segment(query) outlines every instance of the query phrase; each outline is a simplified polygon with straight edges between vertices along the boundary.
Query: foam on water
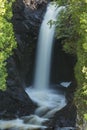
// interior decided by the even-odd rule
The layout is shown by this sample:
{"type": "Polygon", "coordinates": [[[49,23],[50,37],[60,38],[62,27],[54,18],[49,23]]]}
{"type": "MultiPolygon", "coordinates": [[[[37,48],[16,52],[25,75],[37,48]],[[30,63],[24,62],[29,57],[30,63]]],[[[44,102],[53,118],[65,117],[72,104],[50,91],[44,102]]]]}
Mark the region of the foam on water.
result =
{"type": "Polygon", "coordinates": [[[64,94],[61,94],[53,90],[50,90],[48,89],[44,91],[39,90],[41,91],[36,90],[38,89],[27,88],[26,91],[27,93],[34,102],[37,103],[38,107],[36,110],[35,114],[40,115],[42,115],[42,113],[45,113],[46,118],[49,112],[51,116],[52,115],[54,115],[51,113],[54,113],[62,108],[66,105],[66,99],[64,94]]]}
{"type": "Polygon", "coordinates": [[[71,82],[63,82],[59,84],[62,85],[62,86],[67,88],[68,87],[70,86],[71,82]]]}
{"type": "Polygon", "coordinates": [[[52,21],[56,21],[57,18],[60,12],[64,7],[58,7],[54,4],[49,4],[47,8],[46,15],[45,13],[44,19],[41,26],[40,31],[38,42],[37,52],[36,65],[36,69],[35,73],[34,84],[32,88],[30,88],[30,87],[25,90],[33,102],[35,102],[38,106],[36,110],[35,111],[34,115],[29,115],[31,116],[24,117],[20,119],[6,121],[2,120],[0,122],[0,129],[10,129],[10,128],[14,130],[33,130],[41,128],[41,129],[45,129],[46,127],[47,126],[43,126],[43,123],[49,120],[55,113],[56,112],[62,108],[66,105],[66,100],[65,95],[57,92],[53,90],[50,90],[49,85],[50,71],[51,55],[52,51],[53,41],[55,30],[55,25],[51,25],[53,26],[51,28],[49,24],[48,26],[48,22],[51,20],[52,21]]]}
{"type": "Polygon", "coordinates": [[[49,120],[46,118],[42,118],[36,115],[29,115],[31,116],[26,116],[19,119],[18,117],[18,119],[5,121],[6,120],[0,120],[0,128],[1,130],[6,129],[22,130],[28,130],[26,129],[31,130],[35,130],[41,128],[41,129],[44,128],[44,129],[48,127],[42,125],[42,123],[46,122],[47,121],[49,120]]]}

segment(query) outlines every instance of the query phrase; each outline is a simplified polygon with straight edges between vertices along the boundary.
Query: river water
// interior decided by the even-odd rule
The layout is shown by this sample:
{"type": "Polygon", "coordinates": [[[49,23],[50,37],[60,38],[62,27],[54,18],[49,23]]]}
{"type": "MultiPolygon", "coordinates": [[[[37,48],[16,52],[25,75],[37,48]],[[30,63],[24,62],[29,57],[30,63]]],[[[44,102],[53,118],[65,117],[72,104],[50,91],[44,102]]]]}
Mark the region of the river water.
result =
{"type": "MultiPolygon", "coordinates": [[[[15,130],[33,130],[40,129],[44,130],[48,127],[45,125],[44,126],[45,122],[46,122],[50,120],[50,118],[52,118],[54,114],[65,106],[66,106],[67,102],[65,97],[65,93],[64,92],[60,93],[60,91],[55,91],[57,90],[50,89],[49,84],[50,73],[51,59],[53,43],[54,43],[55,25],[50,25],[49,21],[56,21],[58,17],[61,10],[65,8],[63,7],[59,7],[54,4],[50,3],[47,8],[47,10],[42,23],[41,26],[39,35],[38,40],[37,50],[36,59],[36,65],[34,81],[33,85],[31,87],[27,87],[25,91],[28,94],[32,101],[36,103],[38,107],[36,109],[33,115],[31,115],[15,119],[16,120],[10,120],[6,121],[4,120],[0,120],[0,129],[2,130],[6,129],[15,130]]],[[[70,83],[62,83],[62,85],[66,84],[65,85],[66,88],[70,83]]],[[[66,130],[65,128],[64,130],[66,130]]]]}

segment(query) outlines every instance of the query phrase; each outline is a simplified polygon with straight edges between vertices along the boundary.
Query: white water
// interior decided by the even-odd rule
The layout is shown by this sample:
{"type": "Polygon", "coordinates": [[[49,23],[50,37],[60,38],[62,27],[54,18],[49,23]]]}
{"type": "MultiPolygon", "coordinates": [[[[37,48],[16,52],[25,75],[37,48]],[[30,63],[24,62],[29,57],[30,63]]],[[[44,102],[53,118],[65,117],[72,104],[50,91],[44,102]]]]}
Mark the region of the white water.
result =
{"type": "Polygon", "coordinates": [[[61,10],[64,7],[59,7],[59,9],[56,5],[50,4],[47,9],[47,11],[44,17],[44,19],[41,26],[39,35],[38,44],[37,50],[36,65],[35,77],[34,82],[34,88],[36,88],[40,90],[43,89],[47,89],[47,88],[49,85],[50,69],[51,59],[52,47],[53,41],[55,30],[55,25],[52,25],[50,28],[50,24],[47,23],[51,20],[54,21],[56,21],[58,14],[61,10]]]}
{"type": "Polygon", "coordinates": [[[63,82],[59,84],[62,85],[62,86],[68,88],[66,87],[70,86],[71,82],[63,82]]]}
{"type": "Polygon", "coordinates": [[[26,89],[26,91],[30,98],[36,103],[37,103],[38,107],[34,113],[40,117],[44,118],[45,120],[51,118],[55,113],[56,112],[62,108],[66,105],[66,101],[64,93],[63,94],[50,89],[49,86],[50,68],[51,61],[51,57],[53,42],[55,30],[55,25],[52,25],[52,27],[47,23],[51,20],[56,21],[57,18],[60,12],[64,7],[58,7],[54,5],[56,4],[50,4],[47,9],[47,11],[44,17],[44,19],[41,26],[40,31],[38,43],[37,52],[36,63],[36,67],[34,83],[34,87],[30,87],[26,89]]]}
{"type": "Polygon", "coordinates": [[[64,94],[61,94],[53,90],[50,90],[49,85],[50,70],[51,58],[52,48],[54,36],[55,30],[55,25],[52,25],[50,28],[50,24],[48,24],[50,20],[55,21],[56,21],[58,16],[60,12],[64,7],[59,7],[54,4],[49,4],[48,8],[47,6],[47,11],[44,17],[44,19],[41,26],[40,31],[38,43],[37,52],[36,63],[36,67],[34,83],[34,87],[33,88],[31,87],[30,89],[30,87],[26,89],[27,94],[28,94],[33,101],[37,103],[38,107],[35,113],[35,114],[40,115],[38,116],[44,115],[44,117],[48,117],[53,116],[54,113],[59,110],[66,105],[65,96],[64,94]],[[50,113],[49,111],[50,109],[50,113]]]}
{"type": "Polygon", "coordinates": [[[26,91],[29,96],[32,100],[33,102],[37,103],[38,107],[35,112],[34,115],[32,115],[18,119],[9,121],[5,121],[1,120],[0,123],[0,129],[8,129],[10,128],[14,130],[34,130],[39,128],[44,129],[47,127],[42,125],[44,124],[43,123],[49,120],[55,113],[56,112],[62,108],[66,105],[66,101],[64,93],[63,94],[55,91],[54,90],[50,90],[49,86],[50,68],[51,57],[52,47],[54,35],[55,29],[55,25],[52,25],[51,29],[49,24],[48,26],[49,19],[55,21],[59,13],[63,8],[64,7],[58,7],[54,5],[56,4],[51,4],[49,5],[48,6],[47,11],[45,15],[44,19],[41,26],[39,37],[37,50],[36,67],[34,83],[34,87],[30,87],[26,89],[26,91]]]}
{"type": "MultiPolygon", "coordinates": [[[[46,126],[43,126],[39,123],[39,125],[38,125],[38,122],[40,122],[40,119],[37,118],[35,115],[34,117],[33,116],[31,120],[33,120],[34,119],[33,123],[30,122],[30,123],[29,122],[28,123],[24,123],[24,120],[23,119],[9,120],[9,121],[4,121],[4,120],[2,120],[0,121],[0,130],[9,129],[9,130],[37,130],[37,129],[42,128],[43,129],[43,128],[45,129],[46,128],[46,126]],[[39,120],[39,121],[38,120],[39,120]],[[37,124],[36,124],[37,123],[37,124]]],[[[31,116],[28,117],[29,118],[28,120],[30,121],[30,118],[31,116]]],[[[41,119],[42,122],[44,122],[45,120],[44,121],[41,119]]],[[[26,117],[25,117],[26,120],[26,117]]]]}

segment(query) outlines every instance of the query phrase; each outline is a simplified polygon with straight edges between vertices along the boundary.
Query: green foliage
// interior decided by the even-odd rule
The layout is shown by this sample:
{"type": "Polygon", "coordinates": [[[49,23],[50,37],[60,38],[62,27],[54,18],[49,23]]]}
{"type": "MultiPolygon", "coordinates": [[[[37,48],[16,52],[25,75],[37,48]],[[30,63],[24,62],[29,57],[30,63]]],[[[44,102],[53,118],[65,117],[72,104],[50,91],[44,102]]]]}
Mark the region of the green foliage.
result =
{"type": "Polygon", "coordinates": [[[86,121],[87,119],[87,114],[84,114],[84,117],[86,121]]]}
{"type": "Polygon", "coordinates": [[[75,68],[75,76],[77,81],[78,87],[76,92],[75,93],[75,100],[81,119],[83,119],[83,116],[86,120],[87,118],[87,0],[57,0],[58,4],[61,5],[66,5],[66,9],[65,10],[61,12],[60,17],[59,16],[56,25],[57,27],[56,32],[56,36],[59,40],[59,38],[65,39],[62,42],[64,49],[65,52],[70,53],[77,56],[77,62],[75,68]]]}
{"type": "Polygon", "coordinates": [[[6,79],[7,75],[6,70],[6,60],[12,53],[13,48],[17,47],[16,46],[16,44],[13,31],[13,27],[11,23],[10,23],[12,15],[12,2],[15,2],[13,1],[9,2],[6,0],[0,0],[0,89],[4,90],[5,88],[6,90],[6,79]]]}

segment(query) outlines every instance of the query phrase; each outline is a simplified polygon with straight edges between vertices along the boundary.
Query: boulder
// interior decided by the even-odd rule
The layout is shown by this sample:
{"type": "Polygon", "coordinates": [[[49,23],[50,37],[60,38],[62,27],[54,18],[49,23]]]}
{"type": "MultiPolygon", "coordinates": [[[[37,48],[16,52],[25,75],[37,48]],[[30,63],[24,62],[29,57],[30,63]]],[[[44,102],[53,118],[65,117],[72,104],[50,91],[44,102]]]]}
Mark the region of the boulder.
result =
{"type": "Polygon", "coordinates": [[[44,15],[46,8],[47,4],[45,0],[39,1],[38,0],[35,2],[30,4],[36,5],[38,7],[36,8],[32,8],[32,6],[27,6],[26,3],[28,1],[24,0],[16,0],[13,4],[13,16],[12,21],[14,29],[15,35],[17,42],[17,48],[13,50],[13,55],[8,58],[7,61],[7,71],[8,75],[7,80],[7,90],[4,92],[0,91],[0,118],[7,119],[11,119],[22,116],[28,115],[33,113],[36,107],[36,106],[25,92],[25,87],[30,84],[32,83],[33,75],[33,70],[34,66],[33,66],[35,58],[35,49],[37,41],[40,25],[44,15]]]}
{"type": "Polygon", "coordinates": [[[11,90],[10,89],[4,92],[0,91],[0,119],[12,119],[23,116],[33,114],[35,110],[36,106],[27,95],[23,89],[16,89],[16,87],[13,91],[11,90]]]}
{"type": "Polygon", "coordinates": [[[46,129],[49,130],[49,129],[52,130],[57,130],[57,128],[61,128],[61,129],[62,130],[62,128],[66,127],[68,128],[68,127],[72,128],[70,127],[75,128],[76,126],[76,118],[77,114],[76,110],[76,106],[71,104],[69,104],[63,108],[55,113],[55,115],[51,118],[49,122],[47,122],[48,129],[46,129]]]}

